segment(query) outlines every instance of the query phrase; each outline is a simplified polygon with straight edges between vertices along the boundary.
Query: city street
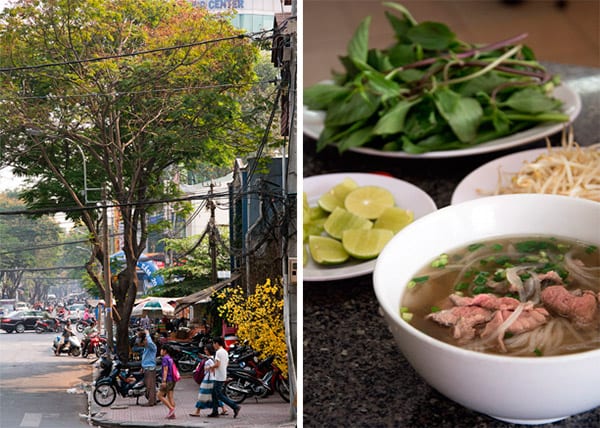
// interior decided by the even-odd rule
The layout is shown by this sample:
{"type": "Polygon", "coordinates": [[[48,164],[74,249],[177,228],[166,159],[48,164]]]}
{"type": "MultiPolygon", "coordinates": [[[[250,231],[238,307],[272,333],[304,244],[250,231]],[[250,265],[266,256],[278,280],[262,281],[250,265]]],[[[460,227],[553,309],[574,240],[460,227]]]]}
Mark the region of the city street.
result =
{"type": "Polygon", "coordinates": [[[39,334],[29,331],[22,334],[8,334],[1,330],[0,335],[0,405],[0,427],[26,427],[57,428],[90,426],[85,419],[80,419],[79,415],[88,413],[87,395],[83,392],[82,385],[91,381],[90,359],[86,360],[81,357],[76,358],[64,354],[59,357],[54,356],[51,348],[54,334],[50,333],[39,334]]]}

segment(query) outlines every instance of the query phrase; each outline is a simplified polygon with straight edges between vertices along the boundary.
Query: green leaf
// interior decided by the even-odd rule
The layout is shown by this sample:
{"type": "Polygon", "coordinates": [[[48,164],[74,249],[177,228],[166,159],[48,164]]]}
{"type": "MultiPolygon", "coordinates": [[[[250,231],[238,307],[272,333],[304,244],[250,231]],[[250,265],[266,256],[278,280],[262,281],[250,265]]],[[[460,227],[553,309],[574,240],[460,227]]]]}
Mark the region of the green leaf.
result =
{"type": "Polygon", "coordinates": [[[460,94],[467,97],[475,95],[479,92],[483,92],[487,94],[491,93],[493,89],[510,80],[509,79],[500,75],[494,71],[489,72],[471,79],[462,85],[457,89],[453,88],[460,94]]]}
{"type": "Polygon", "coordinates": [[[557,109],[562,105],[561,101],[549,97],[536,88],[525,88],[514,93],[502,104],[520,112],[536,114],[557,109]]]}
{"type": "Polygon", "coordinates": [[[377,135],[394,134],[402,132],[404,128],[405,117],[412,106],[418,103],[420,100],[411,101],[401,100],[391,109],[381,117],[375,126],[373,133],[377,135]]]}
{"type": "Polygon", "coordinates": [[[413,26],[408,20],[400,18],[388,12],[385,12],[385,15],[394,31],[397,40],[401,43],[408,43],[409,41],[407,37],[408,30],[413,26]]]}
{"type": "Polygon", "coordinates": [[[461,142],[468,143],[474,141],[477,134],[477,130],[480,122],[483,116],[483,110],[477,99],[462,96],[446,87],[437,90],[434,94],[435,104],[439,112],[448,122],[453,131],[461,142]]]}
{"type": "Polygon", "coordinates": [[[364,72],[363,76],[368,79],[365,85],[367,89],[381,97],[381,103],[391,98],[397,98],[401,94],[409,90],[394,81],[386,79],[385,76],[380,73],[374,72],[364,72]]]}
{"type": "Polygon", "coordinates": [[[394,67],[398,67],[415,62],[416,58],[414,46],[411,44],[401,44],[391,47],[388,51],[388,56],[391,63],[394,67]]]}
{"type": "Polygon", "coordinates": [[[351,133],[345,138],[339,141],[338,146],[340,153],[344,152],[350,148],[362,146],[372,139],[372,127],[364,127],[351,133]]]}
{"type": "Polygon", "coordinates": [[[456,36],[445,24],[434,22],[423,22],[410,29],[407,35],[410,40],[428,50],[446,50],[452,43],[456,41],[456,36]]]}
{"type": "Polygon", "coordinates": [[[337,126],[350,124],[354,122],[368,118],[376,112],[379,106],[379,99],[376,95],[365,92],[364,89],[357,89],[352,94],[330,106],[325,121],[325,126],[337,126]]]}
{"type": "Polygon", "coordinates": [[[395,9],[395,10],[400,12],[408,22],[412,25],[417,25],[417,22],[412,16],[408,9],[402,5],[397,3],[388,2],[384,2],[383,5],[390,8],[395,9]]]}
{"type": "Polygon", "coordinates": [[[369,16],[362,21],[358,27],[349,43],[347,49],[349,58],[356,63],[367,63],[368,49],[369,25],[370,27],[371,17],[369,16]]]}
{"type": "Polygon", "coordinates": [[[374,70],[384,72],[389,70],[393,68],[393,67],[387,54],[382,51],[378,49],[370,49],[368,53],[367,65],[373,68],[374,70]]]}
{"type": "Polygon", "coordinates": [[[336,85],[330,84],[322,83],[320,84],[316,84],[308,88],[304,89],[303,95],[304,95],[303,103],[311,110],[326,110],[329,105],[340,99],[342,99],[350,93],[350,89],[336,85]]]}

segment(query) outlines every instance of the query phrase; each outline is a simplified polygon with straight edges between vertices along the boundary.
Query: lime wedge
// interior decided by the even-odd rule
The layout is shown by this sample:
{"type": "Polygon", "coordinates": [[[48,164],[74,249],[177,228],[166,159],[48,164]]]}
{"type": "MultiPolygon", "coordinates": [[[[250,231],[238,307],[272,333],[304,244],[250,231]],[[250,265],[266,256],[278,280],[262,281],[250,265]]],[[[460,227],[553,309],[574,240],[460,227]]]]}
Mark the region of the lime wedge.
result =
{"type": "Polygon", "coordinates": [[[336,185],[327,192],[322,195],[321,196],[318,201],[318,205],[324,210],[328,212],[333,212],[336,207],[344,208],[344,199],[349,193],[359,187],[357,183],[352,178],[345,178],[342,182],[336,185]]]}
{"type": "Polygon", "coordinates": [[[310,220],[310,208],[306,192],[303,192],[303,223],[308,223],[310,220]]]}
{"type": "Polygon", "coordinates": [[[312,221],[303,225],[303,242],[308,242],[309,236],[314,235],[322,235],[324,228],[324,224],[327,218],[319,218],[312,221]]]}
{"type": "Polygon", "coordinates": [[[309,213],[310,221],[312,221],[323,218],[328,217],[329,213],[318,206],[314,207],[310,207],[309,209],[309,213]]]}
{"type": "Polygon", "coordinates": [[[379,229],[386,229],[391,230],[395,234],[415,219],[412,211],[403,209],[398,207],[391,207],[385,209],[375,222],[373,227],[379,229]]]}
{"type": "Polygon", "coordinates": [[[344,231],[351,229],[372,229],[373,223],[367,219],[360,217],[349,212],[342,208],[337,207],[328,217],[324,224],[325,231],[332,237],[340,240],[344,231]]]}
{"type": "Polygon", "coordinates": [[[349,254],[344,249],[341,242],[331,238],[322,236],[313,236],[315,235],[309,237],[309,245],[310,253],[314,261],[320,264],[325,264],[330,265],[343,263],[348,260],[349,254]]]}
{"type": "Polygon", "coordinates": [[[371,259],[377,257],[385,246],[392,238],[394,234],[391,230],[383,229],[370,229],[368,230],[353,229],[347,230],[343,233],[342,243],[345,250],[352,256],[358,259],[371,259]]]}
{"type": "Polygon", "coordinates": [[[360,186],[351,178],[345,178],[342,182],[334,187],[332,191],[342,202],[350,192],[358,188],[360,186]]]}
{"type": "Polygon", "coordinates": [[[395,202],[392,194],[386,189],[376,186],[362,186],[350,192],[346,197],[344,201],[344,206],[349,212],[361,217],[368,219],[375,219],[379,217],[386,208],[393,207],[395,202]]]}

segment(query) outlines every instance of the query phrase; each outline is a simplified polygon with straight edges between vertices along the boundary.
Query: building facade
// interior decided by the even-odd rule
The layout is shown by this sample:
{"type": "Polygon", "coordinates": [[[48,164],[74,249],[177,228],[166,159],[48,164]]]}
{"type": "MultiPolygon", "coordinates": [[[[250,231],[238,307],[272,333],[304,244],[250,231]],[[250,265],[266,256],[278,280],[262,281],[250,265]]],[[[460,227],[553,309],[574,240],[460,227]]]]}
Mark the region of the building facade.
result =
{"type": "Polygon", "coordinates": [[[232,23],[236,28],[244,29],[249,32],[255,32],[272,29],[275,14],[280,13],[291,12],[290,2],[283,0],[192,0],[191,3],[195,6],[205,8],[213,13],[220,13],[224,12],[235,11],[235,14],[232,19],[232,23]]]}

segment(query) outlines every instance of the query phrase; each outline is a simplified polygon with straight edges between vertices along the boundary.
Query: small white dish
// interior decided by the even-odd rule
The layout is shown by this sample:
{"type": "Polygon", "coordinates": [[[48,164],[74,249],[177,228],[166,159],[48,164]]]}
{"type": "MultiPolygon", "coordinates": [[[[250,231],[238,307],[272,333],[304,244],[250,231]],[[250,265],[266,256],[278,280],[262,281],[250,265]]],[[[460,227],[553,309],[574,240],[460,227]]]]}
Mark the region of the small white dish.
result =
{"type": "MultiPolygon", "coordinates": [[[[341,173],[327,174],[308,177],[303,180],[303,190],[306,194],[310,206],[316,206],[320,196],[347,178],[352,178],[359,186],[373,185],[385,188],[393,194],[396,206],[413,211],[415,220],[437,209],[435,203],[428,194],[413,184],[385,175],[377,174],[345,172],[341,173]]],[[[331,281],[364,275],[372,272],[377,259],[366,261],[353,260],[338,266],[321,266],[310,259],[303,268],[303,281],[331,281]]]]}
{"type": "MultiPolygon", "coordinates": [[[[564,123],[546,123],[505,137],[493,140],[464,149],[436,151],[419,154],[411,154],[401,151],[386,151],[365,147],[356,147],[348,150],[355,152],[375,156],[397,158],[446,158],[481,154],[510,148],[526,144],[533,141],[538,140],[561,131],[568,124],[564,123]]],[[[581,98],[575,91],[568,86],[563,84],[554,89],[554,96],[563,102],[563,112],[569,115],[571,124],[581,111],[581,98]]],[[[304,106],[303,113],[303,133],[314,139],[318,139],[323,127],[325,112],[310,111],[304,106]]]]}
{"type": "Polygon", "coordinates": [[[509,183],[510,177],[518,172],[525,162],[533,161],[539,156],[547,151],[547,148],[538,148],[514,153],[495,159],[479,167],[466,176],[457,186],[452,195],[451,204],[455,204],[466,201],[492,195],[498,187],[499,183],[506,185],[509,183]]]}

